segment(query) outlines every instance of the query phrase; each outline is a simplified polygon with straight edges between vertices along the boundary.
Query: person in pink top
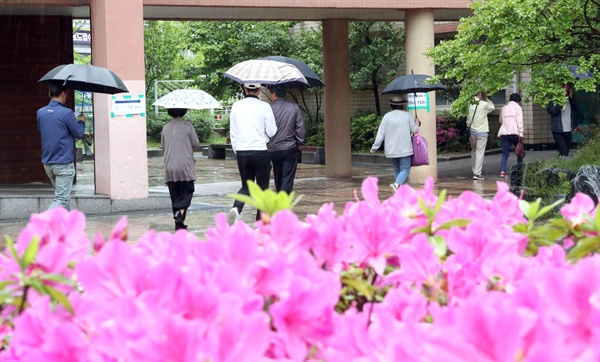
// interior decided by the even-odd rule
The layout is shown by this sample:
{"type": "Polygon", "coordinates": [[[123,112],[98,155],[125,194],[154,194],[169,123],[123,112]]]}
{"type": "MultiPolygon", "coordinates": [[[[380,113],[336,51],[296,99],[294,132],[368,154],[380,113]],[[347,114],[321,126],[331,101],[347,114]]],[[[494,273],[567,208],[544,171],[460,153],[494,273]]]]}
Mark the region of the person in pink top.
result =
{"type": "MultiPolygon", "coordinates": [[[[509,98],[509,103],[502,108],[499,116],[500,128],[498,134],[502,142],[502,155],[500,167],[500,178],[506,178],[506,173],[507,162],[510,152],[511,146],[516,146],[518,142],[522,142],[523,134],[523,113],[520,105],[521,101],[521,96],[517,93],[512,93],[509,98]]],[[[523,158],[517,156],[517,163],[523,163],[523,158]]]]}

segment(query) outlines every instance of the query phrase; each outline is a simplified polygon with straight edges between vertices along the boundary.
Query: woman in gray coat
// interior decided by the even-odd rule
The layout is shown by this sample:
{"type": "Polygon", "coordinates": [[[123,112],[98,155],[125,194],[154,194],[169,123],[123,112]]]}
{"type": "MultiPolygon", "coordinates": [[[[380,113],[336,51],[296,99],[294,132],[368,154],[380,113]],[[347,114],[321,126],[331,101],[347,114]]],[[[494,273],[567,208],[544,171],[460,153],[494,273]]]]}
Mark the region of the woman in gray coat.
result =
{"type": "Polygon", "coordinates": [[[199,140],[192,124],[182,118],[187,113],[187,109],[173,108],[167,109],[168,113],[173,119],[164,126],[161,135],[161,146],[164,152],[165,178],[165,182],[168,187],[172,205],[173,217],[175,220],[175,230],[188,228],[184,223],[195,189],[194,182],[196,180],[195,163],[193,155],[193,146],[199,146],[199,140]]]}
{"type": "Polygon", "coordinates": [[[413,149],[411,136],[419,130],[417,124],[409,112],[402,110],[403,106],[406,102],[401,96],[394,96],[389,102],[390,106],[392,110],[385,114],[380,125],[373,145],[370,152],[373,154],[378,150],[382,143],[384,144],[385,157],[392,160],[394,167],[395,182],[390,184],[390,188],[395,192],[399,186],[405,183],[409,175],[411,164],[411,157],[413,154],[413,149]]]}

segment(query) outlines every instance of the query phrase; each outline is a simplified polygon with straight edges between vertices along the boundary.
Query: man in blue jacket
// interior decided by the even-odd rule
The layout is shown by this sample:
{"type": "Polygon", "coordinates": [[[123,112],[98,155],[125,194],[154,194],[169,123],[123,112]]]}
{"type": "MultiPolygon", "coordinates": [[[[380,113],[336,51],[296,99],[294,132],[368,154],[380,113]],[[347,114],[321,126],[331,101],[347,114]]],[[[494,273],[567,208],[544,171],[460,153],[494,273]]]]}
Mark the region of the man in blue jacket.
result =
{"type": "Polygon", "coordinates": [[[569,83],[562,86],[565,90],[568,101],[563,105],[559,104],[549,103],[546,108],[551,117],[551,131],[561,158],[568,157],[569,155],[569,151],[572,140],[572,131],[576,126],[576,118],[578,110],[577,104],[573,101],[573,89],[571,84],[569,83]]]}
{"type": "Polygon", "coordinates": [[[68,94],[66,88],[50,82],[49,88],[50,104],[37,110],[37,124],[41,135],[42,145],[42,161],[45,171],[54,187],[55,195],[54,199],[48,210],[61,206],[70,211],[71,190],[75,173],[74,156],[75,139],[81,139],[84,134],[86,116],[82,114],[77,120],[72,110],[64,106],[68,94]]]}

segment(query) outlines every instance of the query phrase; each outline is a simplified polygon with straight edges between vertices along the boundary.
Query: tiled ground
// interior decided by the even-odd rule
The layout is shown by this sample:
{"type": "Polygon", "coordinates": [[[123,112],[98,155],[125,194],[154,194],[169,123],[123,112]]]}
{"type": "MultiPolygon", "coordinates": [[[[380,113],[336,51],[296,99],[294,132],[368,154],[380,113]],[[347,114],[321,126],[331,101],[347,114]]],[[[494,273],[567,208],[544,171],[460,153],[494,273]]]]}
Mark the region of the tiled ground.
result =
{"type": "MultiPolygon", "coordinates": [[[[379,178],[381,200],[392,195],[388,185],[393,181],[393,170],[391,166],[375,166],[367,165],[353,168],[353,177],[346,179],[331,179],[325,177],[325,167],[321,165],[299,164],[295,187],[295,193],[304,196],[294,210],[302,220],[307,214],[316,213],[323,203],[333,202],[337,211],[341,213],[346,203],[354,199],[354,191],[359,190],[363,179],[368,176],[374,176],[379,178]]],[[[233,201],[226,195],[237,192],[241,185],[239,179],[236,162],[232,160],[214,160],[201,157],[197,159],[197,173],[196,192],[186,222],[189,226],[189,230],[201,238],[207,228],[213,225],[215,216],[230,209],[233,201]]],[[[449,195],[458,195],[467,190],[473,191],[490,198],[495,194],[501,155],[487,155],[485,159],[484,174],[486,179],[482,181],[471,181],[470,158],[438,163],[438,181],[436,185],[437,190],[447,189],[449,195]]],[[[128,219],[130,240],[136,240],[150,229],[162,231],[173,231],[174,224],[169,210],[131,213],[126,215],[128,219]]],[[[89,237],[93,238],[98,231],[106,237],[123,215],[88,216],[86,229],[89,237]]],[[[149,158],[149,183],[152,194],[160,193],[169,194],[163,183],[163,161],[161,157],[149,158]]],[[[93,193],[93,165],[90,160],[78,164],[78,184],[73,193],[93,193]]],[[[16,221],[0,223],[0,235],[10,235],[15,239],[28,220],[16,221]]],[[[555,151],[528,151],[527,160],[555,157],[555,151]]],[[[256,209],[247,205],[242,214],[242,220],[252,224],[256,209]]],[[[52,192],[39,187],[30,192],[52,192]]],[[[509,167],[514,161],[514,156],[510,156],[509,167]]],[[[418,188],[423,185],[411,185],[418,188]]]]}

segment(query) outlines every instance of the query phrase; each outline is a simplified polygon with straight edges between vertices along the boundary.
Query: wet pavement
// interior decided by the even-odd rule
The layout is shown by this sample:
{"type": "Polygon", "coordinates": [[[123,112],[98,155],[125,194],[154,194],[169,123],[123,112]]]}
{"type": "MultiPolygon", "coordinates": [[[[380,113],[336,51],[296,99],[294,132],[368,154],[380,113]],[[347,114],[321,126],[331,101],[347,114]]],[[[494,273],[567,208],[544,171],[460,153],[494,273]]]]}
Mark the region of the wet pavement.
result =
{"type": "MultiPolygon", "coordinates": [[[[390,165],[359,165],[353,167],[353,174],[351,178],[337,179],[325,178],[325,165],[299,164],[294,189],[297,195],[303,195],[302,200],[294,207],[294,212],[303,220],[307,214],[315,214],[324,203],[332,202],[339,213],[343,211],[346,203],[355,199],[355,189],[360,194],[361,183],[368,176],[379,177],[380,199],[384,199],[392,195],[389,184],[393,182],[393,169],[390,161],[390,165]]],[[[214,224],[215,216],[219,213],[226,212],[232,207],[233,201],[228,195],[236,193],[241,186],[235,160],[221,160],[209,159],[197,153],[196,159],[197,178],[194,196],[186,221],[190,231],[202,239],[205,231],[214,224]]],[[[438,161],[438,180],[436,184],[436,192],[446,189],[449,196],[457,196],[465,191],[470,190],[491,198],[496,193],[496,181],[508,182],[508,179],[499,179],[500,154],[488,154],[485,158],[484,171],[485,181],[475,181],[471,179],[471,158],[459,157],[449,161],[438,161]]],[[[125,215],[116,214],[87,216],[86,221],[86,232],[91,239],[99,232],[106,238],[123,215],[128,219],[129,240],[136,240],[150,229],[173,232],[175,226],[169,209],[159,211],[131,212],[125,215]]],[[[148,158],[150,194],[168,197],[168,190],[163,183],[163,157],[148,158]]],[[[74,186],[73,195],[93,193],[93,161],[78,162],[78,183],[74,186]]],[[[9,235],[15,239],[28,220],[20,219],[0,223],[0,236],[9,235]]],[[[526,161],[556,157],[556,151],[528,151],[526,161]]],[[[251,205],[246,205],[241,216],[242,220],[249,224],[253,224],[256,210],[251,205]]],[[[52,192],[51,187],[39,185],[29,192],[52,192]]],[[[515,159],[512,154],[508,163],[509,170],[515,159]]],[[[422,188],[421,184],[410,184],[415,188],[422,188]]],[[[272,180],[270,188],[274,188],[272,180]]],[[[2,236],[0,246],[4,241],[2,236]]]]}

